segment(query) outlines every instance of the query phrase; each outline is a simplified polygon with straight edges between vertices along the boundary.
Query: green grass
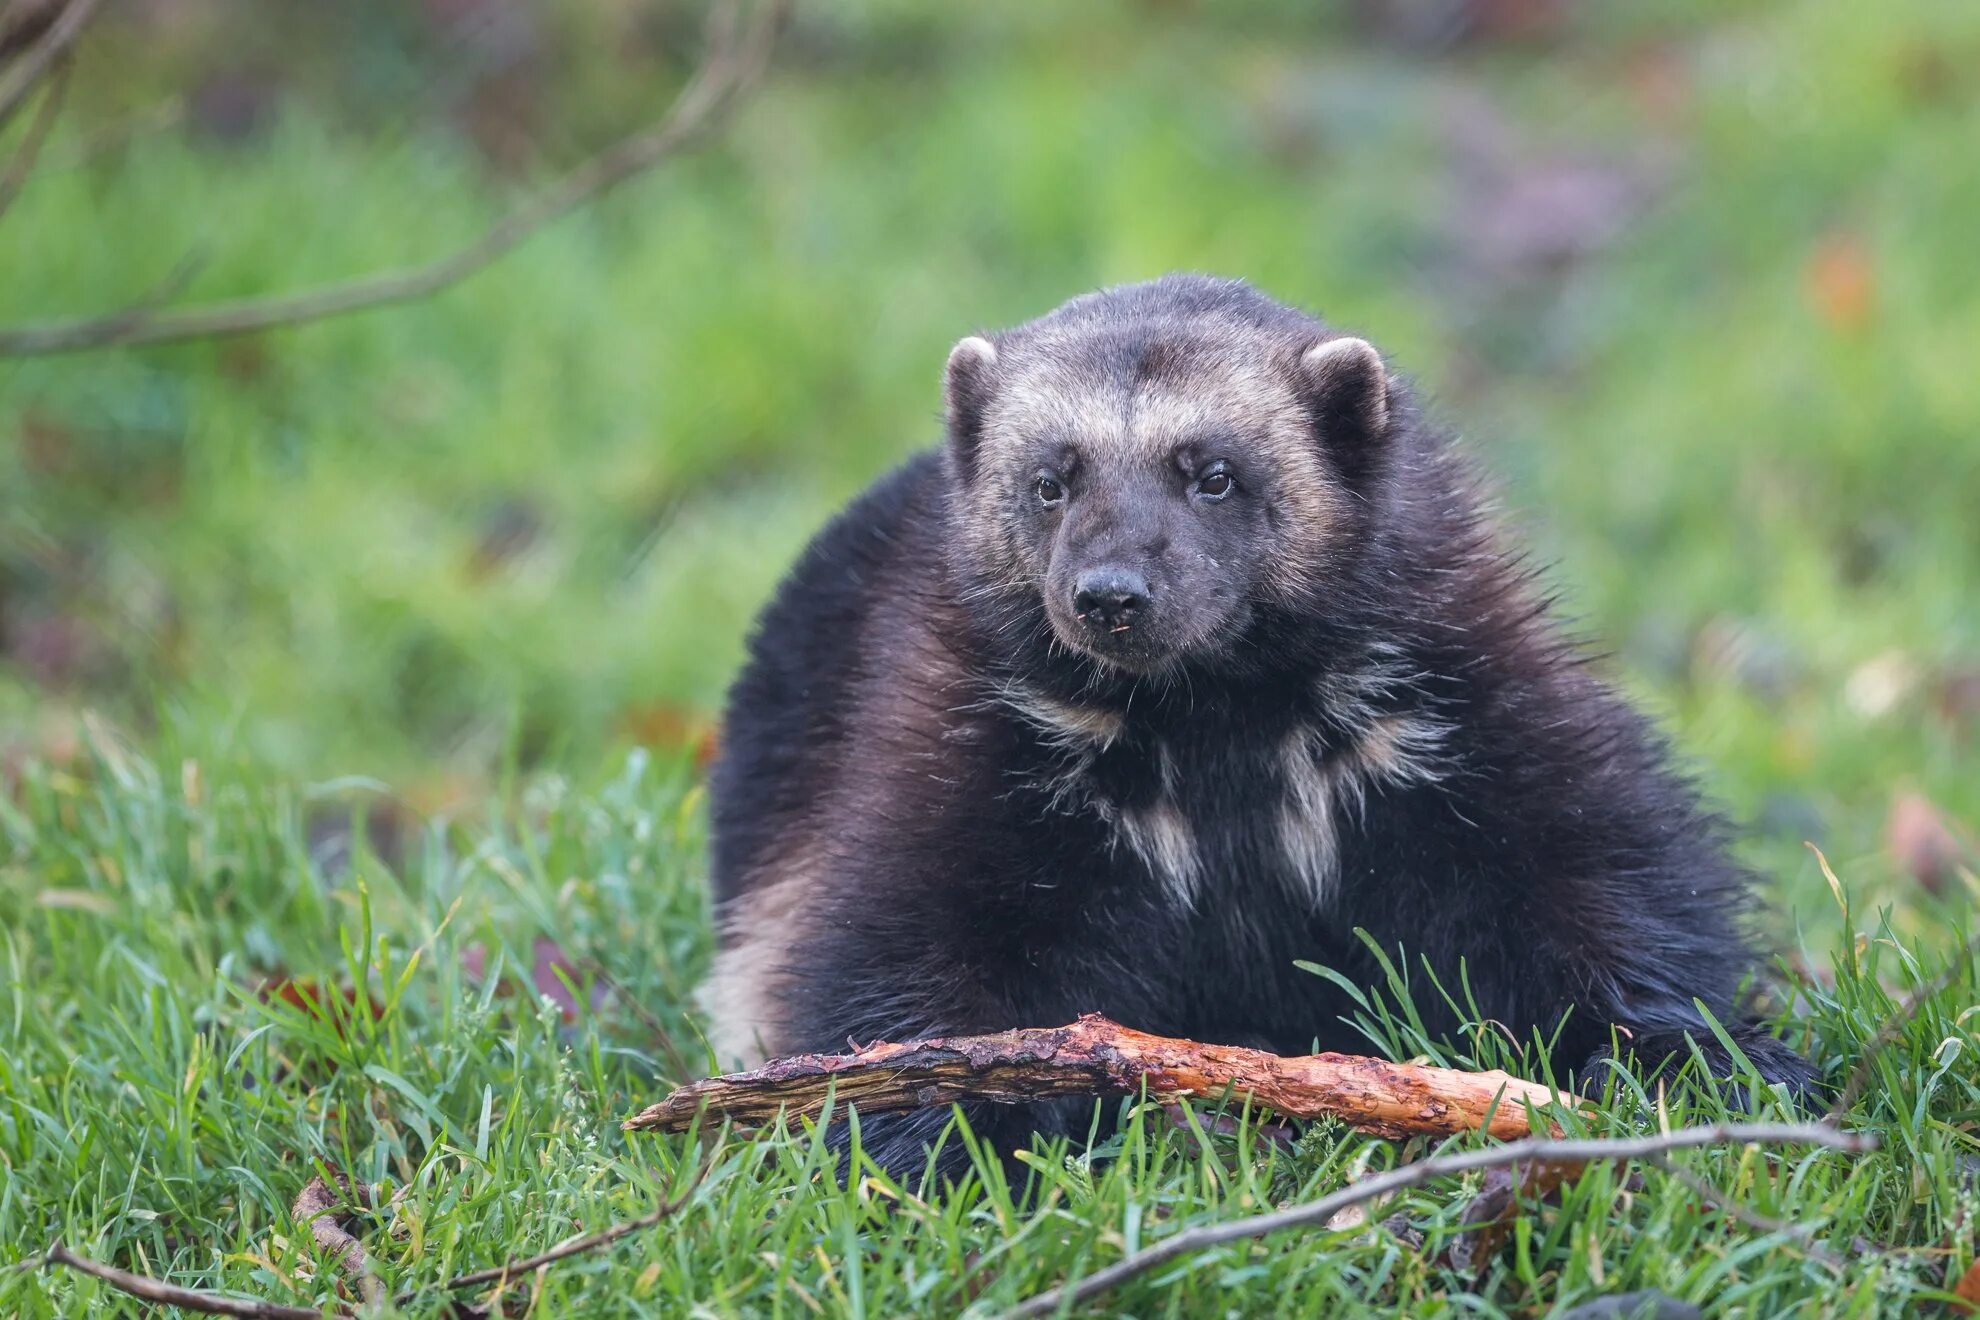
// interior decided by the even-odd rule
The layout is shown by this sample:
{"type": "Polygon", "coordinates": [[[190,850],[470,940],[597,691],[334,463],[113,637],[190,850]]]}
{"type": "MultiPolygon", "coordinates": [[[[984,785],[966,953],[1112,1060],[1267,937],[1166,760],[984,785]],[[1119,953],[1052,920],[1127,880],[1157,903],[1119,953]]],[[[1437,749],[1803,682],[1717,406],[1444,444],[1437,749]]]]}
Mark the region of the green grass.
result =
{"type": "MultiPolygon", "coordinates": [[[[268,1297],[329,1300],[332,1285],[286,1208],[319,1163],[407,1194],[365,1234],[393,1286],[425,1285],[637,1212],[681,1183],[693,1142],[621,1136],[618,1119],[702,1063],[689,1004],[708,946],[701,811],[684,747],[714,714],[749,618],[814,526],[886,465],[934,435],[940,361],[958,335],[1031,316],[1092,285],[1190,267],[1242,275],[1372,337],[1409,370],[1489,471],[1577,617],[1741,823],[1784,952],[1783,1028],[1839,1079],[1900,994],[1938,967],[1974,918],[1970,878],[1926,875],[1886,826],[1900,795],[1929,801],[1973,856],[1980,741],[1980,267],[1970,258],[1980,199],[1980,9],[1965,0],[1579,5],[1547,36],[1425,51],[1375,37],[1340,6],[1110,3],[1072,8],[806,5],[775,75],[719,144],[558,225],[477,279],[427,303],[243,341],[0,364],[0,1247],[23,1260],[51,1238],[137,1269],[268,1297]],[[623,988],[571,1019],[538,1003],[538,940],[623,988]],[[286,981],[323,992],[323,1013],[266,994],[286,981]],[[1818,844],[1846,882],[1846,910],[1805,843],[1818,844]]],[[[563,0],[542,10],[537,153],[492,169],[448,117],[471,53],[414,37],[405,6],[110,16],[86,41],[66,116],[0,232],[0,323],[122,306],[194,253],[193,300],[293,287],[447,251],[583,146],[645,116],[682,71],[680,9],[563,0]],[[173,98],[237,66],[282,90],[264,129],[230,141],[173,98]]],[[[1472,1279],[1434,1263],[1471,1189],[1438,1184],[1397,1205],[1432,1241],[1317,1230],[1203,1255],[1126,1288],[1099,1309],[1154,1316],[1301,1310],[1538,1315],[1600,1292],[1654,1286],[1727,1315],[1902,1313],[1970,1261],[1980,1154],[1975,970],[1968,966],[1883,1055],[1852,1119],[1886,1140],[1872,1158],[1717,1150],[1680,1159],[1742,1202],[1817,1231],[1924,1250],[1827,1268],[1791,1239],[1726,1222],[1658,1169],[1595,1170],[1472,1279]]],[[[1116,1137],[1111,1105],[1094,1147],[1035,1152],[1036,1197],[1021,1204],[992,1160],[957,1194],[831,1176],[811,1134],[713,1135],[711,1177],[672,1223],[546,1276],[538,1312],[986,1314],[1189,1224],[1323,1193],[1359,1167],[1423,1153],[1321,1132],[1287,1155],[1244,1128],[1205,1151],[1137,1109],[1116,1137]]],[[[2,1273],[0,1313],[65,1313],[113,1299],[76,1277],[2,1273]]],[[[1605,1132],[1718,1116],[1718,1099],[1620,1095],[1598,1120],[1605,1132]]],[[[1438,1057],[1388,986],[1367,1007],[1372,1049],[1438,1057]]],[[[1479,1032],[1471,1061],[1537,1071],[1479,1032]]]]}
{"type": "MultiPolygon", "coordinates": [[[[376,1266],[392,1288],[419,1288],[644,1211],[707,1159],[708,1178],[674,1218],[607,1251],[553,1267],[537,1285],[536,1313],[984,1315],[1186,1227],[1321,1195],[1354,1174],[1427,1152],[1315,1126],[1292,1151],[1264,1142],[1249,1119],[1205,1144],[1149,1107],[1105,1104],[1092,1141],[1032,1149],[1030,1197],[1008,1185],[994,1156],[952,1192],[892,1182],[865,1162],[845,1170],[812,1132],[627,1137],[618,1122],[668,1083],[670,1050],[698,1057],[686,990],[708,952],[696,805],[684,771],[637,759],[593,790],[547,779],[522,788],[511,813],[425,833],[396,872],[360,846],[348,871],[313,861],[305,824],[310,798],[363,801],[352,786],[293,791],[224,761],[163,770],[105,741],[81,773],[32,773],[0,817],[0,899],[8,987],[0,1004],[0,1255],[21,1261],[50,1240],[175,1281],[308,1305],[335,1302],[334,1272],[287,1212],[300,1186],[326,1165],[380,1186],[392,1207],[362,1229],[376,1266]],[[529,946],[547,933],[578,967],[601,966],[623,993],[569,1020],[530,988],[529,946]],[[322,1007],[297,1007],[256,987],[309,983],[322,1007]]],[[[1676,1157],[1744,1205],[1798,1224],[1839,1253],[1857,1236],[1920,1252],[1855,1258],[1838,1272],[1789,1236],[1731,1224],[1658,1168],[1592,1169],[1555,1206],[1533,1209],[1476,1278],[1437,1264],[1475,1184],[1433,1184],[1381,1208],[1426,1236],[1421,1247],[1367,1227],[1303,1231],[1192,1256],[1104,1298],[1096,1314],[1254,1314],[1265,1297],[1292,1313],[1535,1314],[1605,1292],[1654,1287],[1723,1315],[1892,1315],[1942,1291],[1971,1261],[1980,1088],[1973,1009],[1980,973],[1971,963],[1902,1030],[1848,1121],[1884,1141],[1874,1156],[1727,1148],[1676,1157]]],[[[1853,913],[1832,988],[1805,987],[1789,1033],[1839,1081],[1906,988],[1939,968],[1871,915],[1853,913]]],[[[1489,1028],[1442,1046],[1411,1027],[1402,972],[1362,1013],[1374,1049],[1544,1075],[1545,1055],[1518,1057],[1489,1028]]],[[[1651,1094],[1623,1083],[1584,1126],[1611,1135],[1726,1117],[1727,1103],[1695,1087],[1651,1094]]],[[[137,1308],[73,1273],[0,1272],[0,1311],[27,1316],[137,1308]]],[[[1756,1080],[1727,1087],[1765,1116],[1777,1108],[1756,1080]]]]}

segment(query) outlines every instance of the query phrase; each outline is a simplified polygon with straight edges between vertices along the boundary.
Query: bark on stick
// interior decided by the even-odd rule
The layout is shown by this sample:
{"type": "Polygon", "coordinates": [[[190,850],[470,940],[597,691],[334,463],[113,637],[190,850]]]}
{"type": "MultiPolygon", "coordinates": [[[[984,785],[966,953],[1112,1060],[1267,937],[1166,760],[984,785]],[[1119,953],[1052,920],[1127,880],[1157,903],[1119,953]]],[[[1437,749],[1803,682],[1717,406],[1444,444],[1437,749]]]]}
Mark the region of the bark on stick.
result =
{"type": "MultiPolygon", "coordinates": [[[[866,1112],[902,1111],[965,1102],[1017,1103],[1052,1097],[1146,1093],[1158,1100],[1234,1096],[1292,1118],[1338,1117],[1356,1130],[1387,1137],[1483,1130],[1496,1138],[1513,1139],[1536,1133],[1528,1109],[1579,1101],[1500,1071],[1470,1072],[1333,1053],[1296,1057],[1146,1034],[1089,1013],[1068,1026],[871,1045],[850,1053],[797,1055],[772,1061],[760,1069],[704,1079],[681,1087],[624,1124],[628,1130],[684,1131],[701,1111],[749,1125],[821,1112],[828,1097],[866,1112]]],[[[1556,1129],[1543,1118],[1538,1130],[1543,1135],[1556,1129]]]]}

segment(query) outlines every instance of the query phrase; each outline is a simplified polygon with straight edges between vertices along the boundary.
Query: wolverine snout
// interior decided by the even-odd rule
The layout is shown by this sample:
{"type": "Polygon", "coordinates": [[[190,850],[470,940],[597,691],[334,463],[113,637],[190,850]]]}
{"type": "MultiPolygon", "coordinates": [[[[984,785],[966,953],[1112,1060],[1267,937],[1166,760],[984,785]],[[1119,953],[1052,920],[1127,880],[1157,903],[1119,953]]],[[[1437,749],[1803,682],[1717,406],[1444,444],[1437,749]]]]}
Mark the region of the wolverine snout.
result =
{"type": "Polygon", "coordinates": [[[1109,633],[1121,631],[1140,621],[1150,602],[1151,590],[1145,576],[1131,569],[1115,566],[1084,570],[1077,580],[1074,598],[1074,612],[1091,629],[1109,633]]]}

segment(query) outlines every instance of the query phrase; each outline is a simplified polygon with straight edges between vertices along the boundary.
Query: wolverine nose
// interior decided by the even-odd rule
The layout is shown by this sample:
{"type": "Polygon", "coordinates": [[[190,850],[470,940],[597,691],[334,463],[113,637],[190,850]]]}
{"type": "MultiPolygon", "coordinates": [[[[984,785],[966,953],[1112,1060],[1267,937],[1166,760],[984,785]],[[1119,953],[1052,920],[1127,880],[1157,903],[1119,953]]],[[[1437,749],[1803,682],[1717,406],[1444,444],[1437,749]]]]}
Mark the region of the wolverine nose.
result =
{"type": "Polygon", "coordinates": [[[1090,627],[1111,632],[1120,631],[1132,625],[1149,604],[1150,590],[1145,577],[1129,569],[1109,567],[1085,571],[1077,581],[1074,603],[1076,612],[1090,627]]]}

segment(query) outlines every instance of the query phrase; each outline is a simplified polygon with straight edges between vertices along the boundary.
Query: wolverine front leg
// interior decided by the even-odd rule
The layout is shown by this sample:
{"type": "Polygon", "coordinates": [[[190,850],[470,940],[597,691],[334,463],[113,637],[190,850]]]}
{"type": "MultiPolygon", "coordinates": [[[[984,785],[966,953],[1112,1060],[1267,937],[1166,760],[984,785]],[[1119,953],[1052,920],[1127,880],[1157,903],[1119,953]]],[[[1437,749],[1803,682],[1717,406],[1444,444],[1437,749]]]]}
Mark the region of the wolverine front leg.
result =
{"type": "Polygon", "coordinates": [[[1816,1069],[1792,1048],[1769,1034],[1748,1012],[1736,972],[1751,963],[1751,955],[1722,933],[1677,927],[1652,931],[1656,923],[1640,914],[1632,924],[1641,941],[1590,944],[1561,963],[1576,1002],[1562,1039],[1566,1061],[1577,1062],[1584,1088],[1600,1089],[1618,1055],[1630,1061],[1637,1075],[1647,1081],[1669,1076],[1695,1055],[1714,1078],[1732,1078],[1740,1072],[1739,1064],[1699,1008],[1703,1003],[1726,1036],[1767,1084],[1783,1086],[1794,1100],[1806,1100],[1819,1081],[1816,1069]]]}
{"type": "MultiPolygon", "coordinates": [[[[980,971],[983,960],[945,942],[938,945],[881,928],[881,919],[801,923],[794,912],[775,924],[762,919],[769,904],[757,903],[742,919],[725,922],[725,947],[718,953],[702,996],[720,1066],[755,1067],[772,1057],[801,1053],[842,1053],[881,1041],[895,1042],[1057,1024],[1076,1015],[1043,990],[1048,978],[1034,977],[1030,989],[994,982],[980,971]]],[[[953,1131],[942,1141],[953,1110],[947,1107],[900,1114],[860,1114],[858,1122],[861,1151],[890,1175],[912,1186],[930,1169],[938,1179],[960,1177],[971,1161],[967,1144],[953,1131]]],[[[1085,1131],[1091,1102],[1061,1100],[1018,1105],[975,1103],[961,1106],[971,1131],[1002,1163],[1009,1177],[1023,1175],[1013,1156],[1036,1133],[1067,1135],[1085,1131]]],[[[841,1151],[850,1150],[851,1125],[835,1121],[828,1138],[841,1151]]]]}

